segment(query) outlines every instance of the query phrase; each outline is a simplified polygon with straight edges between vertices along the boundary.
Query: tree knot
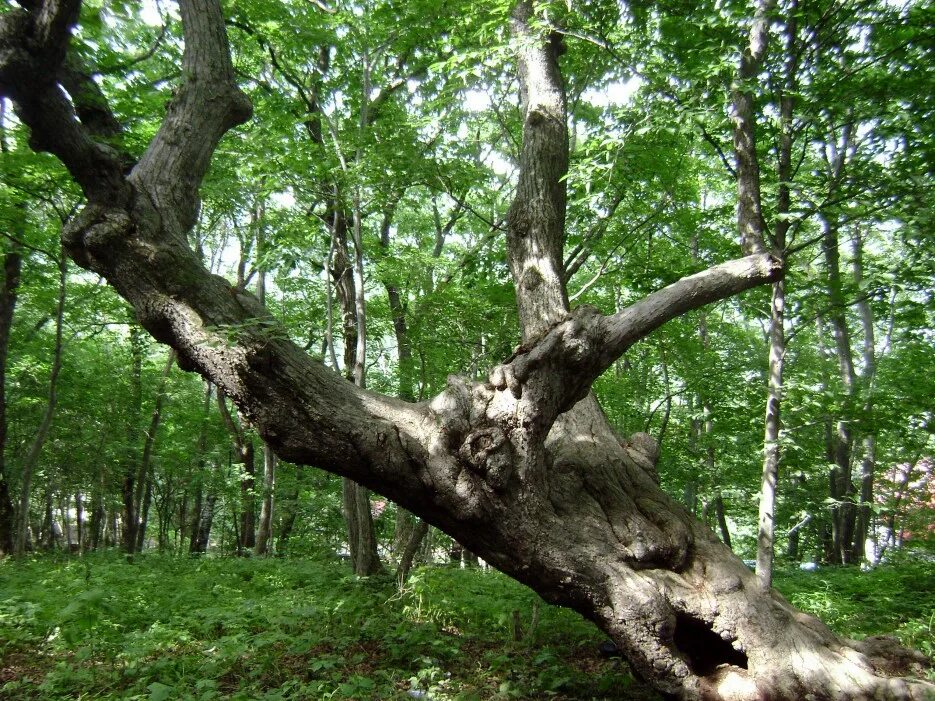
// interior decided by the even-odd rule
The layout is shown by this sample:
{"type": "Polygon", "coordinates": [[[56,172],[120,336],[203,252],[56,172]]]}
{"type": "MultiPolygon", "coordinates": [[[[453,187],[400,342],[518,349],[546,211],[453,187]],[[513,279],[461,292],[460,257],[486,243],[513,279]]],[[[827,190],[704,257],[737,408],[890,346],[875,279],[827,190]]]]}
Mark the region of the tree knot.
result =
{"type": "Polygon", "coordinates": [[[61,238],[64,247],[71,257],[81,266],[87,268],[91,267],[95,253],[105,253],[113,248],[115,242],[126,238],[133,231],[133,223],[128,213],[121,208],[110,207],[93,203],[87,206],[74,218],[63,227],[61,238]]]}
{"type": "Polygon", "coordinates": [[[504,489],[512,471],[512,457],[510,453],[510,445],[504,432],[497,426],[488,426],[471,431],[464,440],[458,452],[459,457],[470,466],[473,471],[485,477],[488,484],[495,489],[504,489]]]}

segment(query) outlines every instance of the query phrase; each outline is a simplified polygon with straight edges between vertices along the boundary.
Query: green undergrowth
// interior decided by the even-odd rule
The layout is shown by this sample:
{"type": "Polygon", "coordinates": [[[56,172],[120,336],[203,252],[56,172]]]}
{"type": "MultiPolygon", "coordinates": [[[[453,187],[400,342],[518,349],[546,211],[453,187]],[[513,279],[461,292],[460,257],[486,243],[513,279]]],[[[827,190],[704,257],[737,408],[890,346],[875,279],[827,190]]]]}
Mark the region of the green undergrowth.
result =
{"type": "Polygon", "coordinates": [[[797,607],[817,616],[839,633],[857,639],[873,635],[893,635],[905,645],[920,651],[935,660],[935,562],[921,555],[917,562],[905,557],[896,564],[890,564],[862,572],[855,568],[822,568],[815,572],[792,571],[781,573],[776,583],[781,592],[797,607]]]}
{"type": "Polygon", "coordinates": [[[193,560],[138,555],[132,565],[121,558],[95,556],[80,560],[37,559],[24,563],[0,562],[0,698],[7,699],[263,699],[596,699],[655,698],[631,680],[625,665],[599,656],[600,632],[571,612],[542,604],[534,635],[529,634],[536,594],[496,572],[437,568],[417,570],[404,594],[399,594],[390,578],[359,580],[348,575],[346,564],[300,560],[207,559],[193,560]],[[513,611],[518,611],[524,639],[516,643],[513,611]]]}
{"type": "MultiPolygon", "coordinates": [[[[147,555],[130,562],[114,555],[65,560],[38,558],[24,562],[0,561],[0,699],[198,699],[654,699],[653,694],[630,678],[625,664],[599,656],[600,632],[572,612],[540,604],[536,629],[530,632],[538,597],[528,589],[495,572],[438,568],[417,570],[405,593],[399,595],[389,578],[354,579],[343,564],[308,560],[178,559],[147,555]],[[516,611],[523,639],[516,641],[516,611]]],[[[933,565],[906,563],[869,572],[838,570],[787,574],[778,584],[796,605],[819,614],[841,633],[854,637],[889,632],[931,655],[933,647],[933,565]]]]}

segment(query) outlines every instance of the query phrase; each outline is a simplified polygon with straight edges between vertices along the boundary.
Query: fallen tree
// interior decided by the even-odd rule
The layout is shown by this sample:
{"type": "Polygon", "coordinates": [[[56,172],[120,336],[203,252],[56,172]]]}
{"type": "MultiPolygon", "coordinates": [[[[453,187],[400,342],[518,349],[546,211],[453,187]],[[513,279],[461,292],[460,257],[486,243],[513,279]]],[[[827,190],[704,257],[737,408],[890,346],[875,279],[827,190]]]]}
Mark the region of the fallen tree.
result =
{"type": "Polygon", "coordinates": [[[0,15],[0,92],[12,100],[35,149],[53,153],[64,163],[89,200],[62,233],[63,246],[78,264],[101,275],[133,306],[142,325],[158,340],[176,349],[179,367],[199,373],[221,388],[282,459],[329,470],[378,491],[440,528],[505,573],[529,585],[550,602],[574,608],[609,633],[635,671],[661,691],[685,699],[795,699],[922,698],[933,693],[932,685],[897,676],[915,656],[878,640],[860,644],[838,638],[818,620],[797,611],[775,592],[759,593],[753,574],[716,537],[659,487],[655,471],[658,448],[648,435],[617,437],[590,391],[591,383],[628,348],[677,315],[781,277],[782,267],[770,253],[761,251],[683,279],[610,316],[583,306],[570,311],[562,273],[568,143],[564,93],[558,67],[559,42],[535,29],[529,0],[519,0],[512,19],[524,117],[524,138],[516,196],[507,217],[507,242],[524,343],[480,383],[452,376],[445,391],[426,402],[408,403],[358,388],[310,358],[280,332],[257,299],[204,269],[186,239],[196,219],[199,186],[222,135],[251,116],[250,104],[235,82],[218,0],[180,0],[185,46],[181,80],[161,127],[143,156],[135,163],[105,140],[116,124],[98,87],[68,54],[69,33],[78,16],[79,0],[21,0],[22,9],[0,15]]]}

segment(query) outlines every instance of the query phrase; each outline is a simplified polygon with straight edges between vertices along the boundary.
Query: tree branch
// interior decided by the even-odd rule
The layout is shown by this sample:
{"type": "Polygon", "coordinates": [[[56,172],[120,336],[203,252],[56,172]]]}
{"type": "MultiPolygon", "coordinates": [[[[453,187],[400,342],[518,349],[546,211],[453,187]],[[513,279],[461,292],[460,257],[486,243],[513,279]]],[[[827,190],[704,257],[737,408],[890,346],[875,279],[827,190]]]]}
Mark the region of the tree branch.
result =
{"type": "Polygon", "coordinates": [[[731,86],[732,100],[733,145],[735,154],[738,192],[737,221],[744,254],[766,252],[765,236],[766,226],[762,211],[759,164],[757,160],[754,115],[754,94],[750,84],[756,78],[766,54],[769,32],[768,14],[776,0],[759,0],[750,32],[748,46],[743,49],[736,77],[731,86]]]}
{"type": "Polygon", "coordinates": [[[223,19],[218,0],[180,0],[185,46],[183,57],[183,80],[168,108],[168,112],[157,134],[130,177],[132,181],[146,191],[162,217],[180,234],[193,227],[197,217],[198,190],[218,142],[229,129],[248,120],[253,112],[250,102],[236,85],[223,19]]]}
{"type": "Polygon", "coordinates": [[[783,273],[780,261],[769,254],[755,254],[724,263],[679,280],[613,315],[605,316],[586,306],[576,308],[562,321],[554,325],[538,338],[522,346],[502,365],[495,367],[489,375],[489,383],[497,390],[509,389],[515,397],[523,402],[545,433],[556,418],[586,396],[593,382],[631,346],[673,318],[762,284],[779,279],[783,273]]]}
{"type": "Polygon", "coordinates": [[[34,150],[50,152],[59,158],[92,201],[108,200],[124,203],[129,200],[129,191],[123,178],[123,167],[115,151],[108,146],[95,142],[84,124],[77,119],[74,107],[56,81],[67,51],[70,30],[76,20],[80,4],[79,0],[46,0],[42,2],[27,3],[29,12],[13,10],[0,16],[0,95],[11,99],[19,117],[31,130],[30,145],[34,150]]]}

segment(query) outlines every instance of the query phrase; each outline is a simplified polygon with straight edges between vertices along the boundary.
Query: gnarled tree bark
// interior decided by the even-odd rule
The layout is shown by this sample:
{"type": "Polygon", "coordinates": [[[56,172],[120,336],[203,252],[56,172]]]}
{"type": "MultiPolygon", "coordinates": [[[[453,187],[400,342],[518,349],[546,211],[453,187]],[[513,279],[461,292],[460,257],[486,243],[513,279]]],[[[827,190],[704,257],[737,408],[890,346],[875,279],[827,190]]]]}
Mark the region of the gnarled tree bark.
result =
{"type": "Polygon", "coordinates": [[[592,382],[631,345],[674,316],[776,278],[782,269],[769,254],[757,253],[681,280],[610,316],[586,307],[568,311],[560,269],[564,215],[563,154],[567,154],[563,92],[557,66],[558,43],[541,36],[529,2],[521,1],[514,16],[524,108],[524,145],[517,198],[510,210],[508,242],[523,326],[523,345],[479,383],[452,377],[445,391],[426,402],[408,403],[351,385],[268,328],[272,322],[254,296],[205,271],[184,236],[194,217],[198,185],[222,133],[248,117],[248,105],[235,84],[217,0],[181,0],[185,46],[183,77],[164,124],[147,153],[129,175],[90,137],[47,68],[61,62],[75,3],[46,0],[30,13],[10,12],[0,16],[0,92],[14,99],[37,144],[62,158],[86,193],[89,206],[63,231],[63,241],[76,262],[102,275],[133,305],[142,323],[157,339],[177,349],[180,367],[197,371],[219,386],[283,460],[321,467],[376,489],[445,531],[508,575],[528,584],[549,601],[574,608],[610,633],[635,670],[659,689],[684,699],[803,698],[921,697],[932,686],[882,676],[868,657],[772,592],[759,594],[751,571],[659,487],[654,477],[655,444],[642,436],[620,441],[589,391],[592,382]],[[60,110],[41,109],[48,99],[60,110]]]}

